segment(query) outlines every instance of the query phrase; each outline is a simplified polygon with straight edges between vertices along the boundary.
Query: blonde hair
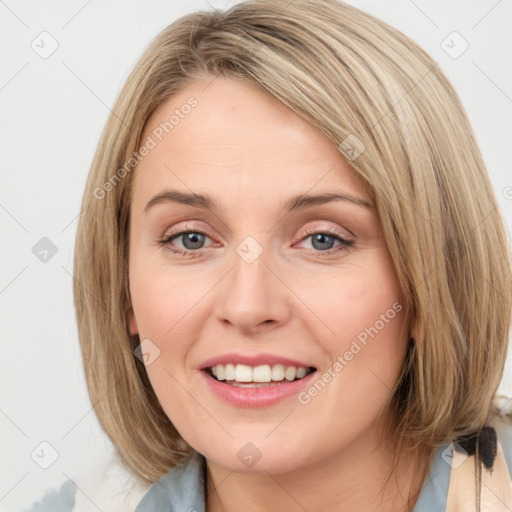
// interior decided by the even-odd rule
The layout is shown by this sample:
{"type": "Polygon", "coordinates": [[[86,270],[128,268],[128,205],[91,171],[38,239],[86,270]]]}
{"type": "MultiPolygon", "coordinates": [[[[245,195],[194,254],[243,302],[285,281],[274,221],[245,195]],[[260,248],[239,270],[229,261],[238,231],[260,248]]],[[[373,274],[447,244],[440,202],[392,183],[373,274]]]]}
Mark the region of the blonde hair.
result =
{"type": "Polygon", "coordinates": [[[314,126],[340,148],[362,180],[375,205],[405,299],[407,325],[415,328],[415,337],[404,363],[404,369],[385,409],[391,413],[400,456],[406,439],[434,446],[481,430],[494,412],[492,403],[504,370],[511,316],[512,280],[509,246],[500,212],[470,125],[457,95],[436,62],[404,34],[362,11],[336,0],[256,0],[237,5],[226,12],[198,12],[182,17],[161,32],[145,51],[125,83],[101,137],[87,181],[77,233],[74,266],[74,295],[79,335],[90,398],[100,422],[126,466],[143,481],[152,482],[185,459],[190,450],[163,411],[150,384],[143,364],[133,354],[141,340],[129,334],[127,316],[130,305],[128,270],[128,243],[131,185],[142,133],[149,117],[162,102],[197,78],[224,76],[260,87],[314,126]]]}

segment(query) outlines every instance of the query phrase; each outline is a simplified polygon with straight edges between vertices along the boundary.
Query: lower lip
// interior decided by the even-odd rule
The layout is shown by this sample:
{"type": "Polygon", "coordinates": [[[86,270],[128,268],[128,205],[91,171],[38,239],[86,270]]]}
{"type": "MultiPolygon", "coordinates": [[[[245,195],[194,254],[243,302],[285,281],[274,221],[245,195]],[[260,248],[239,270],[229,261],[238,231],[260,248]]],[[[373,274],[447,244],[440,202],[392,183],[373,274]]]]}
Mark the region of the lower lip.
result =
{"type": "Polygon", "coordinates": [[[226,384],[213,378],[205,371],[201,369],[202,378],[206,379],[206,383],[211,391],[221,399],[237,407],[250,407],[254,408],[270,406],[283,400],[298,394],[300,390],[308,385],[316,372],[312,372],[303,378],[295,381],[287,382],[265,386],[252,388],[238,387],[226,384]]]}

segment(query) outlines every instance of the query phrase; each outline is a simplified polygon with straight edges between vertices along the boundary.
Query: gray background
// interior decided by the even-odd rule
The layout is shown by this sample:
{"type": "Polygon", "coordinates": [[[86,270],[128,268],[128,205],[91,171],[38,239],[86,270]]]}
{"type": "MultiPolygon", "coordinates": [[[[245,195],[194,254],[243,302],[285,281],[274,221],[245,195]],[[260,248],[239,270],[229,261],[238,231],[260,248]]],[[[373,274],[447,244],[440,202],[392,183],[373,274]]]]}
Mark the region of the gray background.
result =
{"type": "MultiPolygon", "coordinates": [[[[35,2],[0,0],[1,45],[0,86],[0,168],[2,184],[0,191],[1,252],[0,283],[0,310],[2,317],[0,373],[0,510],[18,510],[35,500],[48,487],[56,487],[70,477],[87,493],[88,475],[110,454],[110,445],[98,427],[84,386],[72,298],[72,264],[74,239],[85,180],[103,125],[126,77],[142,50],[159,31],[183,14],[198,10],[228,7],[238,2],[220,1],[112,1],[84,0],[35,2]],[[44,453],[39,464],[50,464],[55,449],[58,458],[45,470],[30,457],[33,451],[44,453]]],[[[512,224],[511,126],[512,122],[512,36],[512,0],[397,0],[383,3],[376,0],[350,0],[353,4],[381,18],[415,39],[435,58],[454,84],[468,111],[509,229],[512,224]]],[[[500,390],[512,396],[511,361],[500,390]]]]}

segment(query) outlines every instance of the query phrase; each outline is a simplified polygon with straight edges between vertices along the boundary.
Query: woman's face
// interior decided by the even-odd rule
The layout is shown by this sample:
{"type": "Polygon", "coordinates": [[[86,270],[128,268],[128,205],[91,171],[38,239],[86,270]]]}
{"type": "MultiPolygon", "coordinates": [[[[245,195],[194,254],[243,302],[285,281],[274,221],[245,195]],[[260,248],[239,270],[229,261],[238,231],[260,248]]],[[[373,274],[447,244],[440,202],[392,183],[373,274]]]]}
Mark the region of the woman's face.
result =
{"type": "Polygon", "coordinates": [[[130,319],[130,331],[140,335],[148,376],[163,409],[186,441],[211,462],[234,471],[283,473],[342,454],[357,442],[372,437],[377,417],[399,375],[407,343],[402,295],[377,217],[358,178],[336,147],[312,126],[260,90],[220,76],[192,83],[161,105],[148,122],[142,139],[149,151],[135,170],[131,205],[129,278],[133,310],[130,319]]]}

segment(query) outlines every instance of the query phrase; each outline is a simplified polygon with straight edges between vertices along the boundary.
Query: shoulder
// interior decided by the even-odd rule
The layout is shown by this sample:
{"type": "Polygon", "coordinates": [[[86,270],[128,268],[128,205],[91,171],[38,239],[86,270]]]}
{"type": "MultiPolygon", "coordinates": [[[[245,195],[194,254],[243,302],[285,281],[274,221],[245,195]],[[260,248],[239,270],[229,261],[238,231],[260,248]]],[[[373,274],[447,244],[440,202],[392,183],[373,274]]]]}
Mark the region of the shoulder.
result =
{"type": "Polygon", "coordinates": [[[172,469],[153,484],[144,496],[135,510],[135,512],[155,512],[163,510],[179,510],[187,511],[204,512],[205,502],[204,486],[205,482],[205,461],[204,456],[193,450],[186,463],[178,467],[172,469]]]}
{"type": "Polygon", "coordinates": [[[138,503],[149,487],[141,484],[113,457],[101,466],[103,467],[89,468],[75,478],[68,479],[57,489],[48,489],[43,496],[22,512],[85,512],[91,510],[107,510],[111,512],[133,512],[138,503]]]}
{"type": "Polygon", "coordinates": [[[498,440],[502,448],[511,478],[512,478],[512,398],[508,397],[500,397],[496,402],[499,408],[499,414],[495,421],[495,425],[494,426],[497,434],[498,440]]]}

